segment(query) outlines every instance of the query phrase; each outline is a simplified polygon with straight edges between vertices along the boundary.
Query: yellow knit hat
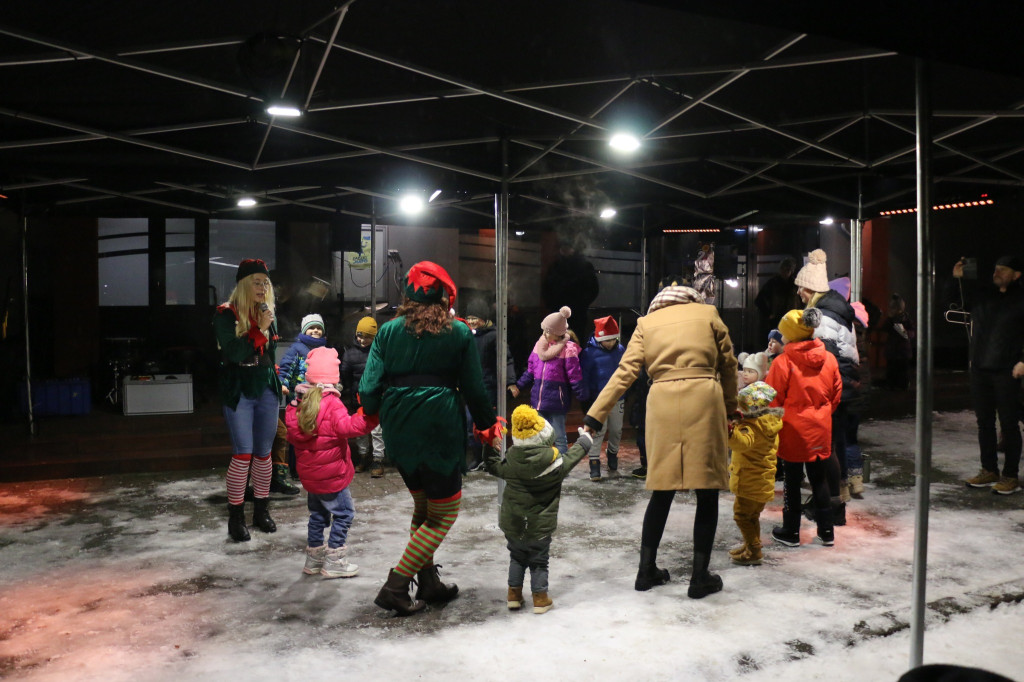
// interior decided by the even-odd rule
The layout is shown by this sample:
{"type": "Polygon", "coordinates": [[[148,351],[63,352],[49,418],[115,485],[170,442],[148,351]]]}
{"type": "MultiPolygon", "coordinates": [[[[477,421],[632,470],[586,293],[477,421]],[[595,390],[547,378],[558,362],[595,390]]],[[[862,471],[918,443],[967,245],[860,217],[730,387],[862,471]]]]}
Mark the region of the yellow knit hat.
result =
{"type": "Polygon", "coordinates": [[[821,321],[821,312],[816,308],[809,308],[805,310],[794,309],[786,313],[778,324],[778,329],[787,342],[803,341],[811,338],[821,321]]]}
{"type": "Polygon", "coordinates": [[[543,444],[547,438],[553,436],[553,428],[535,409],[527,405],[520,405],[513,410],[511,424],[511,431],[514,445],[543,444]]]}
{"type": "Polygon", "coordinates": [[[356,332],[361,333],[367,336],[373,337],[377,334],[378,328],[377,321],[373,318],[368,316],[362,318],[357,325],[356,332]]]}

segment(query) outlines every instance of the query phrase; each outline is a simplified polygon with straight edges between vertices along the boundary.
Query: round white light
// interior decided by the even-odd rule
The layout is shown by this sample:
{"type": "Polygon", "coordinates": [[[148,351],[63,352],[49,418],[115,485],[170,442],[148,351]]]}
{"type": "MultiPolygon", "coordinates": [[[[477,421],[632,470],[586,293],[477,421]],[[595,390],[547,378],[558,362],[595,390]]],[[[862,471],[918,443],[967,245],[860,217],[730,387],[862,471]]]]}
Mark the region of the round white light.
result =
{"type": "Polygon", "coordinates": [[[734,279],[727,279],[723,281],[725,282],[724,283],[731,288],[737,288],[739,283],[738,280],[734,279]]]}
{"type": "Polygon", "coordinates": [[[239,207],[246,208],[256,206],[257,202],[254,198],[250,197],[242,197],[237,200],[236,205],[239,207]]]}
{"type": "Polygon", "coordinates": [[[520,237],[525,235],[527,233],[524,231],[515,231],[515,235],[520,237]]]}
{"type": "Polygon", "coordinates": [[[635,136],[628,133],[616,133],[609,139],[609,145],[614,149],[625,152],[631,152],[637,150],[640,146],[640,140],[635,136]]]}
{"type": "Polygon", "coordinates": [[[617,213],[616,209],[608,207],[601,210],[600,215],[601,219],[610,219],[614,217],[617,213]]]}
{"type": "Polygon", "coordinates": [[[401,197],[399,204],[402,211],[409,214],[413,214],[421,212],[424,207],[424,202],[422,196],[411,194],[401,197]]]}
{"type": "Polygon", "coordinates": [[[832,225],[834,222],[833,218],[829,217],[827,217],[818,222],[820,223],[818,224],[825,225],[832,225]]]}

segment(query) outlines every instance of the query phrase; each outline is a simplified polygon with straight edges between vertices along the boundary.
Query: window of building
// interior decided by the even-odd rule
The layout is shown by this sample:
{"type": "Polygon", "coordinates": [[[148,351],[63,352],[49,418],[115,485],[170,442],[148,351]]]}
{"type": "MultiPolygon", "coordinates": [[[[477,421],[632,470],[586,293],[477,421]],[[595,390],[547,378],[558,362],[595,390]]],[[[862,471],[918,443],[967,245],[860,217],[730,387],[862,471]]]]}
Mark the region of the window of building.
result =
{"type": "Polygon", "coordinates": [[[170,219],[166,219],[165,255],[166,289],[165,301],[166,305],[195,305],[195,219],[170,219]]]}
{"type": "Polygon", "coordinates": [[[258,258],[266,262],[269,270],[275,267],[276,227],[274,221],[210,219],[209,224],[210,237],[209,276],[211,303],[221,303],[227,300],[235,285],[235,278],[238,264],[245,258],[258,258]]]}
{"type": "Polygon", "coordinates": [[[98,297],[100,306],[149,306],[149,266],[148,262],[149,240],[149,221],[145,218],[101,218],[98,222],[98,246],[99,284],[98,297]]]}

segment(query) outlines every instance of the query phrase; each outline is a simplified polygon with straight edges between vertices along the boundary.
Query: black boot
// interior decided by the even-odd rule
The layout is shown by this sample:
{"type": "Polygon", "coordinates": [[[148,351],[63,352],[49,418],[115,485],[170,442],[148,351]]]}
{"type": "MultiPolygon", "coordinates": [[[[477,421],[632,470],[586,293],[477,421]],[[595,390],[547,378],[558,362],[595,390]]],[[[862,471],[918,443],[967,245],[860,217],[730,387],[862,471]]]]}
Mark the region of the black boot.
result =
{"type": "Polygon", "coordinates": [[[229,522],[228,529],[230,537],[237,542],[244,542],[250,540],[250,535],[245,522],[244,513],[244,503],[236,505],[228,504],[229,516],[229,522]]]}
{"type": "Polygon", "coordinates": [[[590,481],[601,481],[601,474],[600,459],[589,459],[590,475],[590,481]]]}
{"type": "Polygon", "coordinates": [[[288,482],[288,468],[287,464],[274,464],[270,488],[270,492],[291,496],[299,494],[300,490],[288,482]]]}
{"type": "Polygon", "coordinates": [[[720,576],[713,574],[709,571],[710,555],[703,552],[695,552],[693,570],[688,590],[688,596],[693,599],[699,599],[722,590],[723,582],[720,576]]]}
{"type": "Polygon", "coordinates": [[[457,596],[459,589],[455,583],[444,585],[439,576],[440,565],[426,564],[419,572],[417,576],[417,584],[416,599],[429,603],[444,603],[452,600],[457,596]]]}
{"type": "Polygon", "coordinates": [[[393,568],[389,573],[387,581],[374,600],[374,604],[384,609],[393,610],[400,616],[406,616],[423,610],[426,606],[425,602],[412,599],[409,594],[409,586],[412,579],[399,574],[393,568]]]}
{"type": "Polygon", "coordinates": [[[670,577],[667,569],[660,569],[656,566],[657,548],[641,546],[640,563],[634,586],[636,591],[646,591],[655,586],[659,586],[668,582],[670,577]]]}
{"type": "Polygon", "coordinates": [[[276,532],[277,528],[275,523],[269,514],[269,498],[258,498],[254,500],[253,525],[263,532],[268,533],[276,532]]]}
{"type": "Polygon", "coordinates": [[[846,503],[844,503],[835,498],[832,502],[832,526],[846,526],[846,503]]]}
{"type": "Polygon", "coordinates": [[[617,471],[618,465],[618,457],[617,453],[606,453],[607,459],[607,464],[609,472],[613,472],[617,471]]]}

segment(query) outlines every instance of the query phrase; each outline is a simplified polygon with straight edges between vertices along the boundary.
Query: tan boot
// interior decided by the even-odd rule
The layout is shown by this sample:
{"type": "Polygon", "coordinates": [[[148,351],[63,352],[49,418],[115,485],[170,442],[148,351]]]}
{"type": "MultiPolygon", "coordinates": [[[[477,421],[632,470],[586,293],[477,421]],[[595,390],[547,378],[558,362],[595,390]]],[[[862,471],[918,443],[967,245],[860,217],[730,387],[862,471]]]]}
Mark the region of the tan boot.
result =
{"type": "Polygon", "coordinates": [[[732,557],[732,562],[738,565],[745,566],[754,566],[762,564],[763,558],[762,548],[760,544],[748,547],[744,553],[732,557]]]}
{"type": "Polygon", "coordinates": [[[849,479],[849,491],[852,497],[856,499],[862,499],[864,491],[863,479],[863,475],[851,475],[849,479]]]}
{"type": "Polygon", "coordinates": [[[535,592],[532,594],[533,604],[533,610],[535,614],[541,614],[545,613],[552,608],[553,602],[549,597],[547,592],[535,592]]]}
{"type": "Polygon", "coordinates": [[[523,587],[508,587],[507,600],[507,608],[510,610],[518,610],[521,608],[523,600],[523,587]]]}
{"type": "Polygon", "coordinates": [[[729,555],[732,557],[736,557],[742,555],[748,551],[748,546],[745,542],[740,545],[729,550],[729,555]]]}
{"type": "Polygon", "coordinates": [[[851,500],[851,496],[850,487],[848,481],[844,479],[840,483],[840,502],[844,504],[851,500]]]}

